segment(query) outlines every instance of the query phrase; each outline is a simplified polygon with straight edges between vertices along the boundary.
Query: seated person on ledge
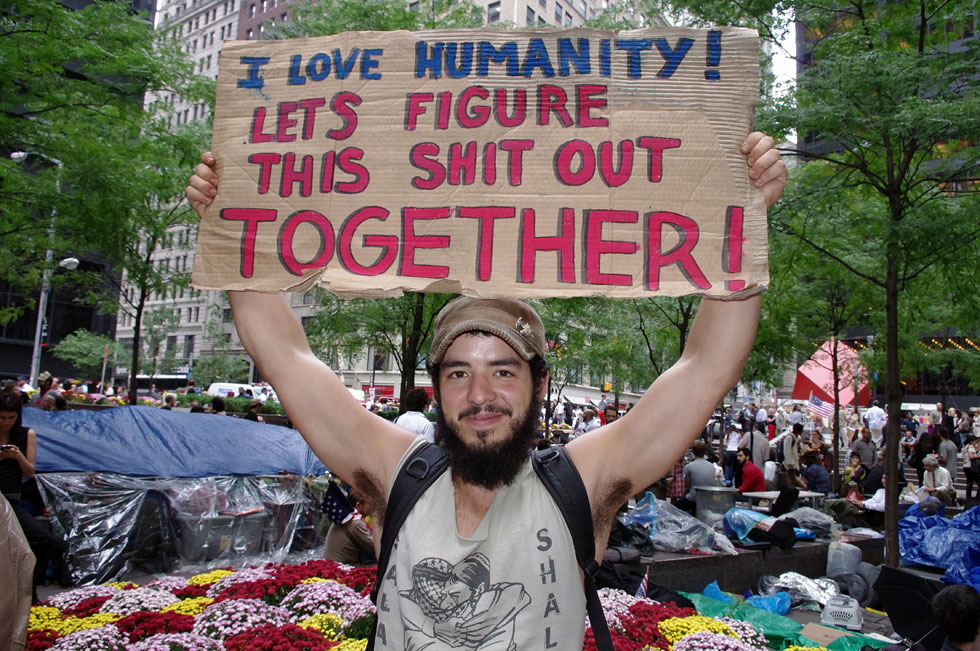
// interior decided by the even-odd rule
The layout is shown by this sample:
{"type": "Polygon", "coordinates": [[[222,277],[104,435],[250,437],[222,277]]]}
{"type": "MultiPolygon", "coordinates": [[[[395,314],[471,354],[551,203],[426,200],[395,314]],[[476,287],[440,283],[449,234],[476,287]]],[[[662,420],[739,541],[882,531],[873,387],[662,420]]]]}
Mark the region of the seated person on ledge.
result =
{"type": "Polygon", "coordinates": [[[764,477],[761,470],[751,461],[751,451],[747,448],[742,448],[738,450],[736,461],[741,467],[742,482],[738,488],[738,492],[742,493],[751,492],[760,492],[766,490],[766,485],[764,477]]]}

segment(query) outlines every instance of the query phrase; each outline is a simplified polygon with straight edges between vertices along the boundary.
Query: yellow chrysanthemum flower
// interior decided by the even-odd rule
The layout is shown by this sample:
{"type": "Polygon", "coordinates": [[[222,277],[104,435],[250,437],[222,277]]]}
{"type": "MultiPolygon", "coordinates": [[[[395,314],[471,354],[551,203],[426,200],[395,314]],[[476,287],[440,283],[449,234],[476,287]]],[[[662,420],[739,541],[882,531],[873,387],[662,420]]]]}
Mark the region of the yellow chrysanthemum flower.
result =
{"type": "Polygon", "coordinates": [[[234,573],[228,570],[219,569],[206,573],[195,575],[188,580],[188,584],[193,585],[207,585],[213,583],[226,576],[234,573]]]}
{"type": "Polygon", "coordinates": [[[301,580],[300,583],[303,584],[310,584],[322,582],[328,582],[333,580],[321,577],[318,577],[314,576],[315,577],[309,577],[301,580]]]}
{"type": "Polygon", "coordinates": [[[125,581],[119,581],[117,582],[110,582],[102,584],[103,585],[118,588],[116,589],[123,590],[138,587],[138,585],[134,583],[125,581]]]}
{"type": "Polygon", "coordinates": [[[335,641],[338,639],[343,627],[343,619],[334,613],[323,613],[314,615],[304,619],[299,622],[299,626],[304,628],[313,629],[321,633],[328,640],[335,641]]]}
{"type": "Polygon", "coordinates": [[[213,599],[206,597],[193,597],[165,606],[161,612],[173,612],[179,614],[184,614],[194,616],[200,615],[207,606],[213,603],[213,599]]]}
{"type": "Polygon", "coordinates": [[[785,651],[827,651],[827,648],[821,646],[807,647],[795,645],[793,646],[787,647],[785,651]]]}
{"type": "Polygon", "coordinates": [[[57,631],[61,637],[77,631],[101,627],[114,622],[122,618],[121,615],[113,613],[98,613],[87,617],[81,618],[71,616],[66,618],[54,626],[47,627],[57,631]]]}
{"type": "Polygon", "coordinates": [[[32,630],[54,629],[56,625],[62,621],[62,613],[58,608],[47,606],[35,606],[30,609],[28,628],[32,630]]]}
{"type": "Polygon", "coordinates": [[[332,651],[365,651],[367,647],[368,639],[349,639],[343,641],[338,645],[332,648],[332,651]]]}
{"type": "Polygon", "coordinates": [[[676,617],[663,620],[659,623],[660,632],[672,645],[687,635],[702,631],[726,635],[733,638],[738,639],[737,634],[729,626],[710,617],[697,615],[686,617],[676,617]]]}

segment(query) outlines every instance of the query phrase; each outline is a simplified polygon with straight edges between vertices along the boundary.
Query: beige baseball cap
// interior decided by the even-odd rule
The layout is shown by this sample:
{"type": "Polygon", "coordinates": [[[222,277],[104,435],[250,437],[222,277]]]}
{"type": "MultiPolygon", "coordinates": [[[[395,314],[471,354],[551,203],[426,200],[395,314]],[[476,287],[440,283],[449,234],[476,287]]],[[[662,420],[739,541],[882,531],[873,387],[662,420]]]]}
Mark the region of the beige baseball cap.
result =
{"type": "Polygon", "coordinates": [[[499,298],[487,299],[460,297],[447,304],[437,316],[429,358],[431,365],[440,363],[447,349],[460,334],[473,331],[484,331],[499,337],[508,343],[523,360],[529,361],[536,356],[544,357],[545,343],[543,323],[534,309],[527,303],[519,299],[499,298]]]}

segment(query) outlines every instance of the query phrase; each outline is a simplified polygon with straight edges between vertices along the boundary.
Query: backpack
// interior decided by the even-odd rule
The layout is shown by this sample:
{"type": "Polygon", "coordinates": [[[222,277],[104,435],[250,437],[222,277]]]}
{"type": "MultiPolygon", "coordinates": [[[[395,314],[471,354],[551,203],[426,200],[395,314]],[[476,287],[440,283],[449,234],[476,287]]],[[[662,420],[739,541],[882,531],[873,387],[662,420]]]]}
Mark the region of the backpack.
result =
{"type": "MultiPolygon", "coordinates": [[[[613,645],[595,583],[599,565],[595,560],[594,528],[587,493],[579,475],[563,446],[554,446],[543,450],[535,450],[532,455],[532,464],[536,473],[556,503],[572,538],[578,564],[583,571],[587,611],[598,651],[613,651],[613,645]]],[[[371,601],[377,605],[378,594],[397,535],[415,504],[422,495],[448,467],[448,455],[442,448],[430,443],[423,443],[400,469],[393,483],[385,517],[378,560],[377,578],[371,594],[371,601]]],[[[377,625],[376,619],[365,651],[373,651],[377,625]]]]}

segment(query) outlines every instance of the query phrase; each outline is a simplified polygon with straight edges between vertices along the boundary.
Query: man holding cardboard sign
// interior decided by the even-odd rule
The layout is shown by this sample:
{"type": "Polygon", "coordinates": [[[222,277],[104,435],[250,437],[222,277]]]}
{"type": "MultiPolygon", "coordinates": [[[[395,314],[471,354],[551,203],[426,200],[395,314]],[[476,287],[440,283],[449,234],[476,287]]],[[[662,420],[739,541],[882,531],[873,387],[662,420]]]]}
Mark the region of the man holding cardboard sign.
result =
{"type": "MultiPolygon", "coordinates": [[[[542,205],[558,205],[559,233],[547,242],[525,211],[513,236],[527,248],[554,246],[559,261],[539,287],[524,276],[493,284],[501,268],[488,255],[498,233],[491,226],[512,216],[506,205],[473,202],[444,214],[383,190],[363,205],[402,204],[398,234],[364,236],[362,243],[382,250],[373,263],[352,249],[356,227],[373,218],[383,224],[391,210],[355,208],[337,229],[330,218],[335,211],[285,202],[293,214],[283,220],[280,209],[234,205],[249,183],[270,189],[280,168],[267,156],[250,183],[236,180],[236,146],[203,155],[186,195],[203,219],[196,284],[267,290],[318,280],[336,290],[383,293],[405,289],[441,289],[454,286],[487,298],[462,297],[448,304],[437,318],[429,359],[440,432],[451,466],[422,496],[399,533],[391,560],[380,580],[376,648],[580,649],[584,632],[582,580],[565,520],[527,460],[548,378],[543,327],[532,307],[515,296],[651,291],[651,270],[671,255],[651,231],[670,221],[681,224],[681,211],[655,210],[651,196],[631,195],[621,207],[611,190],[615,166],[589,180],[579,174],[588,167],[587,139],[562,140],[545,160],[565,183],[564,196],[539,194],[542,205]],[[466,269],[477,277],[464,279],[451,236],[427,234],[427,220],[453,216],[459,221],[446,229],[478,225],[466,269]],[[238,248],[221,249],[214,237],[230,223],[238,248]],[[311,250],[297,250],[302,225],[318,228],[311,250]],[[598,202],[601,189],[603,209],[576,216],[570,206],[588,200],[598,202]],[[262,240],[266,222],[279,224],[278,235],[262,240]],[[396,250],[401,264],[379,268],[396,250]],[[618,264],[637,253],[639,268],[618,264]],[[445,259],[425,254],[425,248],[441,248],[445,259]]],[[[627,415],[570,443],[566,448],[585,486],[593,525],[597,560],[601,561],[615,511],[628,497],[661,477],[687,448],[723,394],[738,380],[758,322],[760,276],[737,278],[731,265],[719,264],[714,274],[690,247],[670,264],[673,283],[704,283],[703,291],[718,294],[742,291],[749,297],[703,301],[681,360],[659,378],[627,415]],[[651,422],[672,422],[670,430],[650,431],[651,422]]],[[[356,487],[381,530],[393,480],[419,441],[406,431],[365,411],[310,349],[301,326],[282,296],[258,291],[230,291],[230,300],[240,338],[315,453],[332,471],[356,487]]],[[[683,56],[701,36],[710,47],[724,37],[690,30],[657,38],[621,38],[584,30],[577,42],[566,32],[532,32],[520,37],[504,33],[463,40],[459,33],[418,35],[414,59],[419,78],[441,80],[445,71],[478,75],[500,65],[504,76],[560,75],[563,52],[566,72],[579,71],[575,92],[539,88],[537,117],[509,129],[538,128],[548,115],[573,130],[617,123],[629,130],[660,114],[633,103],[626,121],[602,101],[603,91],[581,88],[589,75],[614,77],[613,51],[623,56],[622,75],[639,84],[643,51],[657,51],[666,62],[660,74],[684,76],[683,56]]],[[[701,161],[688,169],[692,189],[716,166],[730,167],[732,153],[744,162],[728,187],[746,189],[745,205],[772,205],[786,184],[786,169],[770,138],[754,132],[716,160],[701,161]]],[[[453,98],[485,96],[469,84],[429,96],[420,88],[384,105],[407,116],[397,128],[410,134],[433,111],[432,133],[471,121],[473,130],[485,128],[474,100],[454,114],[453,98]]],[[[284,83],[326,75],[328,60],[350,73],[340,46],[337,59],[282,55],[275,47],[244,57],[222,57],[232,68],[246,59],[253,68],[239,76],[259,94],[269,92],[276,77],[267,66],[282,58],[284,83]]],[[[358,50],[363,73],[357,97],[335,102],[335,114],[372,115],[367,89],[388,74],[386,48],[358,50]]],[[[533,191],[518,183],[518,175],[542,172],[529,158],[534,149],[512,137],[492,141],[509,154],[509,191],[533,211],[533,191]]],[[[240,112],[247,130],[281,140],[302,131],[290,102],[279,103],[280,127],[257,127],[259,110],[240,112]]],[[[401,150],[411,165],[426,169],[405,192],[440,178],[434,150],[445,151],[436,139],[401,150]]],[[[629,152],[645,146],[650,166],[666,148],[642,135],[619,147],[620,172],[629,152]]],[[[345,155],[349,183],[367,182],[356,166],[367,168],[367,147],[345,155]]],[[[459,145],[456,179],[467,176],[466,145],[459,145]]],[[[726,79],[730,71],[719,53],[719,70],[698,71],[726,79]]],[[[592,155],[613,160],[612,150],[597,142],[592,155]]],[[[698,228],[680,231],[675,253],[698,228]]],[[[652,167],[646,165],[638,189],[652,182],[652,167]]],[[[516,119],[517,99],[500,120],[516,119]]],[[[215,143],[223,140],[216,110],[215,143]]],[[[752,258],[766,248],[755,239],[752,258]]],[[[280,179],[277,205],[287,193],[280,179]]],[[[729,217],[749,213],[736,205],[729,217]]],[[[504,93],[520,98],[519,88],[504,93]]]]}

